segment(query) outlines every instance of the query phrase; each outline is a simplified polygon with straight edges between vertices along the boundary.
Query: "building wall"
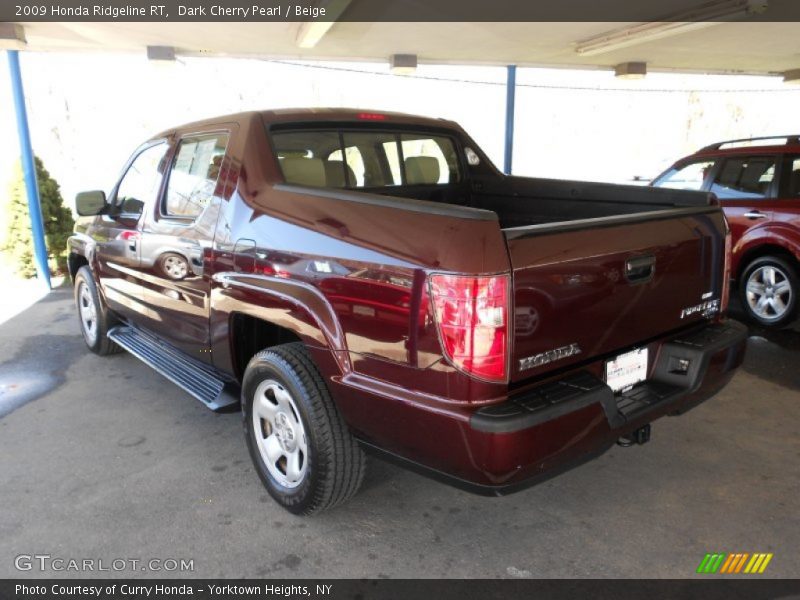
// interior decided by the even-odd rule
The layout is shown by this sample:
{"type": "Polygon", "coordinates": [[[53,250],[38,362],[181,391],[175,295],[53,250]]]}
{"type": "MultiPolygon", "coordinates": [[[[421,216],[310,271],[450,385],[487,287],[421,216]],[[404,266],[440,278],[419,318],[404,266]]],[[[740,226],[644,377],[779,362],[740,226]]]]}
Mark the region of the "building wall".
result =
{"type": "MultiPolygon", "coordinates": [[[[220,58],[181,58],[175,63],[149,63],[143,56],[126,54],[22,53],[22,64],[34,149],[59,182],[69,202],[80,189],[109,189],[128,155],[140,142],[161,130],[180,123],[240,110],[313,106],[342,106],[401,111],[460,121],[499,166],[503,164],[505,69],[492,67],[421,66],[416,77],[391,76],[384,65],[320,63],[308,64],[220,58]]],[[[713,141],[733,137],[800,132],[799,88],[787,88],[776,78],[730,77],[651,74],[644,81],[620,82],[607,72],[567,70],[519,69],[514,173],[524,175],[629,182],[635,177],[650,179],[679,157],[713,141]]],[[[18,152],[6,61],[0,62],[0,157],[0,201],[5,194],[10,171],[18,152]]]]}

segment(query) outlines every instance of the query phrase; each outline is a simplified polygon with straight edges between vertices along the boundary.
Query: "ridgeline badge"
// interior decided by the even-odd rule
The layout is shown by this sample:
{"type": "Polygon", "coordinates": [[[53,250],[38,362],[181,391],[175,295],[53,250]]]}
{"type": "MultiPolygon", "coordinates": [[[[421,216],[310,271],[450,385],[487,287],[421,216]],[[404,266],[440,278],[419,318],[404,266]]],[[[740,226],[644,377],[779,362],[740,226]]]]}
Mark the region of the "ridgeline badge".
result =
{"type": "Polygon", "coordinates": [[[682,309],[680,318],[683,319],[696,313],[701,313],[707,318],[712,316],[720,311],[720,299],[714,299],[712,300],[707,300],[699,304],[682,309]]]}
{"type": "Polygon", "coordinates": [[[576,355],[581,353],[581,349],[577,343],[572,344],[554,349],[531,356],[519,360],[519,370],[521,371],[545,365],[555,361],[576,355]]]}

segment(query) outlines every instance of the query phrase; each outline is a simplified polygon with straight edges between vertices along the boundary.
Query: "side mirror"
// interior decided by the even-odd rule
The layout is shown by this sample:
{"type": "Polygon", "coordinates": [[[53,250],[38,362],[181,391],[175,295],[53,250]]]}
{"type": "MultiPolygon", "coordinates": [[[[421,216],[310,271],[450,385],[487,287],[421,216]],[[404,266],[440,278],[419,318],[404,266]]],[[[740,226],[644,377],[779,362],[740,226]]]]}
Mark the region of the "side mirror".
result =
{"type": "Polygon", "coordinates": [[[100,214],[105,208],[107,204],[104,191],[87,191],[78,193],[76,197],[76,210],[79,216],[94,216],[100,214]]]}

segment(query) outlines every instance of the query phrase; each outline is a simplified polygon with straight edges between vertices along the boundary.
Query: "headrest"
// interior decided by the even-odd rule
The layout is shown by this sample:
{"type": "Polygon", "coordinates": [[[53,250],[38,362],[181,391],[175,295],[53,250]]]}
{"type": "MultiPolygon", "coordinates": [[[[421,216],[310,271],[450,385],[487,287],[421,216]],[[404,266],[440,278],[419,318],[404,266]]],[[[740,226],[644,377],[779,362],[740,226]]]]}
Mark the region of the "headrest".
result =
{"type": "MultiPolygon", "coordinates": [[[[343,165],[343,161],[325,161],[324,164],[326,179],[326,183],[328,187],[336,187],[341,188],[346,187],[346,183],[344,175],[343,165]]],[[[349,181],[352,186],[356,186],[356,180],[355,175],[351,167],[344,162],[344,167],[347,171],[349,181]]]]}
{"type": "Polygon", "coordinates": [[[287,157],[280,160],[281,168],[285,179],[287,183],[320,187],[326,186],[326,172],[322,159],[301,157],[287,157]]]}
{"type": "Polygon", "coordinates": [[[435,184],[439,182],[440,173],[439,162],[437,158],[424,156],[418,156],[414,157],[409,157],[404,160],[407,180],[407,184],[435,184]]]}

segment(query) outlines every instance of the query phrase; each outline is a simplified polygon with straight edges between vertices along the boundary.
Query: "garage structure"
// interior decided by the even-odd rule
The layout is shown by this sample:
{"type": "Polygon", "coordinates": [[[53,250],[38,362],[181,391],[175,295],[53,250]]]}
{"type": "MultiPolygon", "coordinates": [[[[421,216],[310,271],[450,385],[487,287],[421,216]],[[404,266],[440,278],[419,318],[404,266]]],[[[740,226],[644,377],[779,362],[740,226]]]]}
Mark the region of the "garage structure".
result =
{"type": "MultiPolygon", "coordinates": [[[[64,509],[65,502],[49,506],[50,496],[34,484],[27,513],[18,525],[40,539],[64,540],[72,531],[69,523],[92,522],[87,540],[75,539],[73,548],[114,556],[114,542],[95,537],[95,530],[114,530],[120,539],[142,540],[142,523],[171,533],[180,528],[179,543],[188,548],[204,548],[204,534],[215,536],[214,553],[238,563],[235,567],[197,560],[210,574],[229,573],[291,576],[317,568],[350,568],[352,573],[391,573],[393,556],[406,557],[405,576],[557,576],[594,575],[668,577],[693,575],[706,551],[776,552],[769,573],[792,573],[794,528],[772,512],[792,495],[793,474],[779,471],[787,457],[779,448],[792,448],[785,425],[797,392],[796,373],[784,366],[797,358],[797,332],[756,339],[751,368],[727,397],[689,420],[666,421],[664,439],[672,440],[668,456],[652,453],[631,463],[612,456],[597,468],[540,488],[533,497],[510,497],[487,505],[436,486],[420,488],[411,474],[380,471],[356,509],[362,519],[355,527],[348,512],[306,525],[279,516],[267,523],[277,544],[263,553],[275,564],[255,565],[244,549],[263,544],[263,531],[249,526],[252,537],[232,537],[241,515],[251,519],[252,495],[223,506],[207,487],[242,490],[242,482],[251,480],[240,459],[213,419],[193,416],[194,402],[161,403],[173,391],[147,381],[127,399],[104,398],[110,379],[97,376],[97,363],[87,361],[72,370],[87,386],[46,406],[48,419],[74,438],[74,432],[85,433],[86,454],[100,456],[111,446],[116,469],[122,462],[134,475],[121,477],[101,461],[70,473],[70,483],[57,477],[85,454],[57,436],[41,442],[52,458],[42,463],[36,477],[59,493],[70,495],[85,512],[64,509]],[[131,498],[158,498],[165,506],[190,505],[193,510],[144,512],[131,498]],[[335,541],[349,537],[360,549],[356,571],[335,541]],[[171,477],[169,464],[187,468],[187,487],[163,486],[171,477]],[[105,438],[98,424],[110,430],[119,419],[129,425],[115,437],[105,438]],[[707,489],[709,474],[726,464],[725,475],[707,489]],[[175,423],[192,424],[190,447],[176,448],[189,435],[175,423]],[[780,402],[751,402],[756,384],[762,394],[780,402]],[[112,509],[97,511],[96,489],[107,495],[100,499],[112,509]],[[598,501],[590,490],[616,489],[598,501]],[[434,566],[415,562],[427,546],[433,550],[424,557],[434,566]],[[693,520],[682,520],[687,506],[693,507],[693,520]],[[375,543],[375,539],[391,538],[391,547],[375,543]],[[154,467],[150,463],[158,456],[170,457],[154,467]],[[743,440],[730,433],[748,431],[743,440]],[[304,545],[312,549],[308,554],[296,549],[304,545]],[[741,547],[744,538],[755,545],[741,547]],[[783,525],[786,535],[774,533],[783,525]],[[631,486],[638,501],[631,502],[631,486]]],[[[84,40],[73,49],[148,53],[155,60],[191,54],[189,39],[216,38],[202,32],[232,30],[230,43],[247,34],[253,42],[288,31],[285,53],[273,57],[305,58],[320,50],[300,48],[297,39],[303,28],[298,24],[190,24],[184,47],[168,30],[184,26],[128,23],[107,25],[105,45],[84,40]],[[140,37],[128,46],[123,32],[136,29],[140,37]]],[[[648,72],[684,68],[654,61],[655,47],[697,40],[693,51],[702,54],[704,34],[726,31],[732,46],[743,46],[742,39],[757,39],[752,48],[774,36],[781,43],[798,38],[795,23],[753,24],[723,23],[616,50],[630,53],[628,64],[645,63],[648,72]]],[[[403,31],[420,25],[429,36],[446,39],[457,31],[482,32],[486,45],[501,44],[506,32],[517,28],[519,47],[557,25],[526,24],[387,24],[383,34],[397,33],[372,60],[389,65],[393,54],[415,54],[418,62],[443,62],[404,42],[403,31]]],[[[61,312],[69,300],[61,290],[61,302],[43,303],[28,318],[47,324],[46,335],[30,338],[37,352],[19,352],[17,356],[28,357],[50,349],[53,371],[65,371],[82,356],[80,341],[61,312]]],[[[747,71],[742,65],[754,56],[739,48],[740,67],[713,68],[696,61],[697,70],[769,74],[790,79],[793,56],[788,48],[765,61],[764,70],[747,71]]],[[[508,66],[509,84],[506,90],[508,133],[513,133],[514,67],[538,66],[532,59],[509,54],[490,64],[508,66]]],[[[39,424],[18,420],[3,430],[9,446],[40,437],[39,424]]],[[[62,24],[22,23],[28,43],[18,49],[63,50],[65,46],[37,46],[34,32],[41,27],[67,27],[62,24]]],[[[28,461],[8,470],[7,495],[21,493],[28,461]]],[[[340,22],[327,29],[316,46],[334,42],[338,31],[369,24],[340,22]]],[[[104,374],[121,383],[131,365],[110,364],[104,374]]],[[[599,69],[617,71],[619,57],[590,57],[599,69]]],[[[602,34],[630,24],[573,24],[602,34]]],[[[174,547],[157,541],[151,548],[167,557],[174,547]]],[[[71,28],[99,31],[106,25],[70,24],[71,28]]],[[[565,38],[560,42],[580,67],[587,66],[569,52],[572,42],[565,38]]],[[[507,134],[506,169],[510,170],[512,145],[507,134]]],[[[639,66],[620,67],[621,76],[635,73],[639,66]]],[[[21,339],[31,333],[17,325],[14,335],[21,339]]],[[[4,529],[8,541],[15,540],[15,529],[4,529]]],[[[34,371],[38,366],[31,361],[20,366],[34,371]]],[[[151,373],[142,367],[132,376],[151,373]]],[[[4,345],[13,339],[5,330],[4,345]]],[[[349,43],[358,48],[357,35],[349,43]]]]}
{"type": "Polygon", "coordinates": [[[48,51],[143,52],[153,61],[170,61],[182,56],[218,56],[252,58],[383,62],[397,74],[410,74],[418,64],[499,65],[507,67],[505,118],[504,171],[510,174],[513,162],[514,113],[517,66],[612,70],[618,78],[633,79],[645,77],[648,72],[673,72],[780,76],[787,84],[800,83],[799,23],[790,21],[795,8],[790,0],[682,0],[670,3],[670,11],[654,0],[639,3],[638,11],[654,21],[620,22],[396,22],[402,13],[388,11],[387,16],[395,21],[367,22],[355,20],[369,0],[330,0],[318,4],[327,7],[329,20],[306,22],[38,22],[0,23],[0,46],[7,49],[34,243],[35,262],[39,279],[50,288],[46,251],[18,51],[48,51]]]}

